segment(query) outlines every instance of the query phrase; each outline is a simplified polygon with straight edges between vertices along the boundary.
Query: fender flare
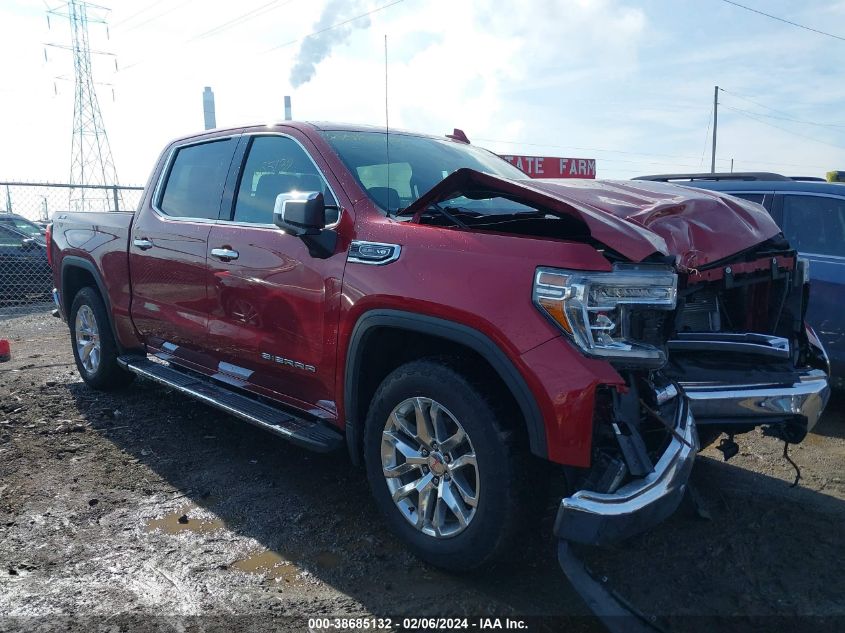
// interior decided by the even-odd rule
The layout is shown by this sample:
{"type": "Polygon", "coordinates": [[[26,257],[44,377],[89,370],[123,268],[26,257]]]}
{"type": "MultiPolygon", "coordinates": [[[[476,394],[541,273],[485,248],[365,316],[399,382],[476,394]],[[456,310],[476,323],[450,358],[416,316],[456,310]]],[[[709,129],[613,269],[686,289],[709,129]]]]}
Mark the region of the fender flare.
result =
{"type": "Polygon", "coordinates": [[[111,333],[118,349],[121,353],[125,351],[121,345],[114,324],[110,299],[100,273],[92,261],[77,256],[69,256],[63,258],[61,264],[60,283],[61,281],[61,306],[70,327],[70,313],[71,305],[68,305],[66,300],[67,294],[66,270],[70,268],[79,268],[91,274],[95,282],[98,291],[105,305],[111,333]]]}
{"type": "Polygon", "coordinates": [[[376,330],[384,327],[411,331],[434,336],[458,343],[471,349],[483,357],[500,377],[512,394],[525,420],[531,452],[544,459],[548,456],[545,424],[539,407],[524,378],[501,348],[482,332],[462,324],[441,318],[393,309],[374,309],[363,314],[355,324],[349,342],[344,375],[344,409],[346,413],[346,431],[349,450],[354,463],[360,460],[358,448],[363,435],[363,420],[357,420],[358,402],[356,386],[362,370],[362,360],[368,337],[376,330]]]}

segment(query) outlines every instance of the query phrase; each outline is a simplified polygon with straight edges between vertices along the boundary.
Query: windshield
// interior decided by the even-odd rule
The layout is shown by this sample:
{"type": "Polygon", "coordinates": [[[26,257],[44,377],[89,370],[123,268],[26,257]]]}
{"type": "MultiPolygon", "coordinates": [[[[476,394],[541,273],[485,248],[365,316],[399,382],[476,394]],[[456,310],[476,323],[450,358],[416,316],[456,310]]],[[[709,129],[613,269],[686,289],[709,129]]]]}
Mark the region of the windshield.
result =
{"type": "MultiPolygon", "coordinates": [[[[507,178],[518,179],[527,178],[523,172],[492,153],[481,148],[441,139],[403,134],[389,134],[389,166],[385,132],[335,131],[330,130],[321,133],[373,201],[382,209],[392,212],[406,207],[447,176],[461,168],[467,168],[507,178]]],[[[444,206],[459,206],[480,214],[525,212],[533,209],[497,196],[481,200],[457,197],[444,203],[444,206]]]]}

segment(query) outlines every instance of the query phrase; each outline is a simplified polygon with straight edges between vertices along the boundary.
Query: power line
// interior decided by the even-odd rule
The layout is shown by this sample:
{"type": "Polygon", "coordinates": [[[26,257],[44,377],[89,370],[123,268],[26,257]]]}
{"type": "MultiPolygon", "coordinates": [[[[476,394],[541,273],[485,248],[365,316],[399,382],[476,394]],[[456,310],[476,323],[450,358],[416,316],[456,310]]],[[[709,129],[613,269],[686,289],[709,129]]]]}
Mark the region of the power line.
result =
{"type": "Polygon", "coordinates": [[[733,107],[734,110],[762,117],[808,125],[827,128],[845,129],[845,125],[822,123],[804,120],[791,117],[772,115],[739,108],[733,107]]]}
{"type": "Polygon", "coordinates": [[[393,2],[377,7],[369,11],[329,26],[296,39],[274,46],[263,52],[268,52],[282,48],[314,36],[363,18],[396,5],[405,0],[394,0],[393,2]]]}
{"type": "Polygon", "coordinates": [[[742,95],[720,88],[720,91],[748,102],[764,109],[777,113],[782,116],[769,115],[768,114],[746,111],[751,114],[755,114],[762,117],[771,118],[794,122],[814,126],[845,129],[845,125],[840,124],[824,123],[804,120],[793,117],[782,111],[770,107],[742,95]]]}
{"type": "Polygon", "coordinates": [[[118,21],[113,24],[113,27],[120,25],[133,19],[137,16],[153,8],[158,5],[163,3],[166,0],[158,0],[151,3],[142,8],[129,16],[118,21]]]}
{"type": "Polygon", "coordinates": [[[749,114],[747,111],[724,105],[722,106],[750,119],[757,121],[757,122],[774,128],[804,139],[821,144],[827,145],[841,150],[845,150],[845,147],[837,145],[795,132],[786,128],[771,123],[761,119],[757,115],[749,114]]]}
{"type": "Polygon", "coordinates": [[[184,0],[184,1],[170,7],[164,11],[153,16],[139,23],[129,26],[121,32],[129,32],[156,20],[177,10],[193,1],[194,0],[184,0]]]}
{"type": "Polygon", "coordinates": [[[845,41],[845,37],[833,34],[800,24],[753,8],[733,1],[734,0],[721,0],[721,1],[734,6],[781,22],[790,25],[818,34],[830,37],[841,41],[845,41]]]}
{"type": "Polygon", "coordinates": [[[770,111],[778,113],[782,115],[787,115],[787,113],[783,111],[776,109],[754,100],[747,96],[736,92],[730,91],[720,87],[720,92],[742,99],[748,102],[770,111]]]}
{"type": "MultiPolygon", "coordinates": [[[[214,27],[189,38],[179,44],[170,47],[153,58],[160,58],[171,54],[175,47],[183,47],[198,40],[214,37],[230,29],[243,24],[253,19],[290,4],[295,0],[288,0],[284,2],[280,0],[271,0],[271,1],[228,20],[214,27]]],[[[123,67],[123,70],[128,70],[141,64],[150,59],[150,57],[145,57],[123,67]]]]}
{"type": "MultiPolygon", "coordinates": [[[[291,3],[293,0],[278,4],[279,0],[273,0],[267,3],[184,41],[183,45],[208,37],[216,36],[232,27],[242,24],[254,18],[291,3]]],[[[394,0],[394,1],[343,21],[334,24],[304,36],[265,50],[264,53],[276,50],[349,23],[363,18],[380,11],[391,7],[405,0],[394,0]]],[[[147,23],[186,4],[193,0],[186,1],[140,24],[130,27],[130,30],[147,23]]],[[[123,68],[127,70],[144,63],[145,57],[123,68]]]]}
{"type": "Polygon", "coordinates": [[[271,0],[271,1],[237,16],[218,25],[185,41],[187,43],[217,35],[237,26],[239,26],[249,21],[290,4],[294,0],[288,0],[279,5],[280,0],[271,0]]]}

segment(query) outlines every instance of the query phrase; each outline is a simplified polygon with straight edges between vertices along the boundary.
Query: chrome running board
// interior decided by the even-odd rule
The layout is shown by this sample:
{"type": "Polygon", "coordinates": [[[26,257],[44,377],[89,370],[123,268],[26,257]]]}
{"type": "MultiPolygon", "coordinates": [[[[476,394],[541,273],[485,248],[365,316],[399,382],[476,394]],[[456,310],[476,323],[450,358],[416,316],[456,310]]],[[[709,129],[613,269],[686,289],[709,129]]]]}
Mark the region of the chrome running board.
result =
{"type": "Polygon", "coordinates": [[[194,372],[183,371],[162,363],[140,356],[125,355],[118,358],[118,363],[128,371],[178,391],[208,405],[235,416],[301,446],[317,452],[329,452],[341,447],[344,440],[340,432],[320,422],[297,417],[280,409],[228,388],[194,372]]]}

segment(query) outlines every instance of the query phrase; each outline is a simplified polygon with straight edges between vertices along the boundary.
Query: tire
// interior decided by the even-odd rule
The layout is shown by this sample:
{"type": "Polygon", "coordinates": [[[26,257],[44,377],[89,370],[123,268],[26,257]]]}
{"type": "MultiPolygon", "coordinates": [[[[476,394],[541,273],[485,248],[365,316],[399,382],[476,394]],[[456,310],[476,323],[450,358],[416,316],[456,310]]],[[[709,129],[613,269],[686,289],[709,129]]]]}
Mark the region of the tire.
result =
{"type": "Polygon", "coordinates": [[[514,448],[512,434],[506,431],[491,400],[447,359],[424,359],[405,364],[387,376],[374,394],[365,424],[364,453],[367,475],[375,502],[391,530],[423,561],[451,571],[468,571],[496,561],[508,551],[529,510],[530,455],[514,448]],[[424,412],[426,420],[437,419],[442,432],[428,442],[429,455],[422,452],[423,442],[409,439],[410,433],[399,430],[400,421],[416,419],[417,410],[424,412]],[[422,501],[419,490],[401,499],[402,507],[394,501],[391,486],[401,495],[414,480],[419,485],[431,476],[427,516],[421,519],[417,507],[422,501]],[[459,437],[457,430],[462,428],[467,440],[450,450],[431,443],[435,440],[459,437]],[[387,477],[384,468],[411,468],[410,472],[400,477],[387,477]],[[467,522],[463,526],[451,508],[456,505],[467,522]],[[398,437],[403,443],[403,454],[393,446],[398,437]],[[426,465],[409,465],[422,459],[427,459],[426,465]],[[475,508],[464,501],[475,496],[475,508]],[[475,466],[468,456],[475,454],[475,466]],[[461,490],[473,493],[466,497],[461,490]]]}
{"type": "Polygon", "coordinates": [[[73,300],[69,316],[71,343],[74,357],[79,374],[87,385],[98,390],[111,390],[126,386],[134,379],[134,375],[120,367],[117,362],[119,352],[111,330],[109,318],[103,301],[97,291],[89,286],[78,291],[73,300]]]}

